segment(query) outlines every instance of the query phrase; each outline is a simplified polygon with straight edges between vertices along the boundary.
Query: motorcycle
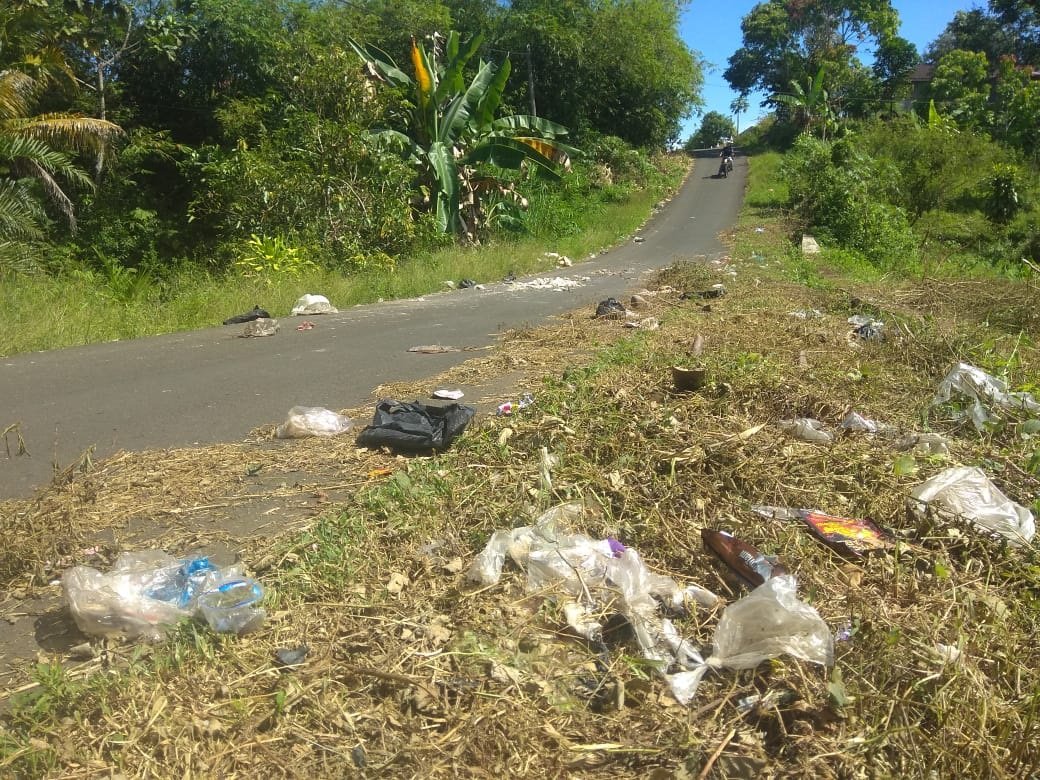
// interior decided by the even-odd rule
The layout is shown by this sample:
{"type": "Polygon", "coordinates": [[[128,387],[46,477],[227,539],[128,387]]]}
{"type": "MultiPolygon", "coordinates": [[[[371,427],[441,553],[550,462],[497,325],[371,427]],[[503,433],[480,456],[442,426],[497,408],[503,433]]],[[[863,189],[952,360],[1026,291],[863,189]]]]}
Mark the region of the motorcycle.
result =
{"type": "Polygon", "coordinates": [[[726,178],[733,169],[733,156],[724,156],[721,161],[718,173],[718,177],[726,178]]]}

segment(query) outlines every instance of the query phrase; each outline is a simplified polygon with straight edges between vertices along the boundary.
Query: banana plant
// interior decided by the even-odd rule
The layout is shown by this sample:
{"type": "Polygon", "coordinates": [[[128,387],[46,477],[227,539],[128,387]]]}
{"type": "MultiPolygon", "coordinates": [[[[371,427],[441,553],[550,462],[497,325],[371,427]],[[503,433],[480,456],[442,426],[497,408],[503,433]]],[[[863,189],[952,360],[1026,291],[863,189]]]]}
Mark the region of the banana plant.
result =
{"type": "Polygon", "coordinates": [[[826,67],[821,65],[815,77],[811,76],[807,78],[808,89],[804,89],[797,81],[790,81],[791,94],[776,94],[770,97],[772,101],[792,108],[805,131],[811,132],[816,122],[821,125],[823,138],[826,139],[827,128],[834,121],[834,114],[830,104],[828,92],[823,88],[826,67]]]}
{"type": "Polygon", "coordinates": [[[577,151],[558,140],[569,133],[563,126],[535,116],[515,115],[496,118],[511,67],[508,57],[498,65],[480,60],[476,74],[467,85],[464,72],[482,42],[479,35],[463,44],[455,31],[444,38],[436,35],[429,51],[412,39],[410,55],[412,74],[404,72],[385,52],[349,39],[350,46],[364,62],[367,74],[373,79],[402,90],[407,97],[407,126],[402,130],[388,129],[372,133],[370,137],[381,146],[399,151],[416,169],[429,206],[443,231],[461,233],[473,240],[490,213],[501,210],[502,203],[523,208],[527,203],[511,184],[494,175],[488,166],[515,170],[527,166],[540,174],[555,178],[570,168],[570,157],[577,151]],[[488,212],[483,206],[491,199],[498,207],[488,212]]]}

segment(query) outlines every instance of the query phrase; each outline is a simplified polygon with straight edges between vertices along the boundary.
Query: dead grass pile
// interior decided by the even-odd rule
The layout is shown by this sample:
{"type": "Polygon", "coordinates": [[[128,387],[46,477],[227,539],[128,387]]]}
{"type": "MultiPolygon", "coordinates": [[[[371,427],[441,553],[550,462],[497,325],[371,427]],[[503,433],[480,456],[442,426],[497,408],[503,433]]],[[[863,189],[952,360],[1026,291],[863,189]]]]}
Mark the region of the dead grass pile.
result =
{"type": "MultiPolygon", "coordinates": [[[[663,327],[618,340],[621,323],[579,316],[551,329],[515,335],[515,348],[442,377],[446,382],[499,373],[519,358],[549,375],[535,389],[536,405],[510,417],[487,417],[444,456],[395,462],[396,472],[377,486],[364,488],[292,538],[256,543],[244,553],[270,588],[268,624],[256,635],[233,639],[188,625],[157,651],[110,646],[79,671],[46,670],[40,687],[0,730],[0,768],[25,775],[170,777],[697,777],[1025,777],[1040,771],[1040,616],[1040,560],[1035,547],[1009,549],[966,526],[910,516],[905,503],[911,487],[951,463],[981,464],[1011,498],[1027,505],[1036,495],[1036,480],[1024,465],[1032,444],[1014,424],[982,438],[928,405],[946,364],[980,354],[1009,357],[992,326],[986,343],[950,339],[935,314],[917,317],[905,290],[884,342],[850,338],[850,297],[838,290],[812,290],[738,265],[735,279],[724,265],[679,268],[662,280],[675,290],[653,297],[663,327]],[[730,601],[741,596],[700,543],[701,528],[721,528],[781,558],[837,637],[835,668],[826,670],[783,657],[750,671],[710,673],[689,708],[678,706],[644,660],[625,624],[608,626],[606,654],[569,635],[554,594],[526,592],[522,573],[509,566],[501,585],[473,590],[463,572],[493,530],[526,523],[548,506],[571,499],[594,509],[580,531],[622,539],[659,572],[714,589],[730,601]],[[796,523],[765,519],[750,510],[753,504],[802,507],[873,520],[893,533],[895,549],[860,560],[841,557],[796,523]],[[951,436],[951,456],[906,456],[885,437],[839,431],[839,422],[851,410],[909,432],[928,428],[951,436]],[[778,420],[814,416],[838,433],[829,447],[801,442],[782,434],[778,420]],[[674,394],[669,367],[694,362],[706,367],[709,384],[699,393],[674,394]],[[560,343],[603,346],[586,360],[551,358],[560,343]],[[287,670],[274,662],[276,648],[309,647],[304,664],[287,670]],[[720,299],[681,298],[720,281],[730,290],[720,299]],[[813,309],[822,315],[800,318],[788,312],[813,309]]],[[[716,608],[675,617],[682,635],[707,649],[720,613],[716,608]]],[[[1037,354],[1022,339],[1015,350],[1016,372],[1035,371],[1037,354]]],[[[103,482],[132,486],[137,477],[115,470],[103,482]]],[[[118,515],[120,504],[114,494],[99,504],[118,515]]],[[[870,297],[888,311],[883,289],[870,297]]]]}

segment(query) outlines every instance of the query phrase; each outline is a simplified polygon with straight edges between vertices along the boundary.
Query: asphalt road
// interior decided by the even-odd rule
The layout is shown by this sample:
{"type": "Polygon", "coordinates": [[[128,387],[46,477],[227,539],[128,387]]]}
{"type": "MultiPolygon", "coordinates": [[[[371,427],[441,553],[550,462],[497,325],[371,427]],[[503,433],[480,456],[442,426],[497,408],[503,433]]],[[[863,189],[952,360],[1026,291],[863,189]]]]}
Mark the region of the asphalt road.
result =
{"type": "Polygon", "coordinates": [[[507,328],[536,324],[553,315],[595,303],[633,289],[650,272],[669,265],[676,259],[722,251],[717,235],[733,225],[742,202],[747,160],[737,157],[735,170],[728,179],[714,179],[718,158],[701,159],[677,196],[639,232],[643,242],[632,240],[588,262],[538,276],[589,279],[570,291],[515,289],[506,284],[432,294],[422,298],[353,307],[338,314],[311,317],[316,329],[297,332],[297,319],[281,315],[282,330],[273,337],[242,339],[240,325],[0,358],[0,430],[17,421],[30,455],[10,458],[0,448],[0,498],[27,497],[52,478],[54,463],[66,467],[92,445],[97,459],[121,450],[141,450],[240,440],[255,426],[282,421],[291,405],[305,405],[341,409],[364,403],[378,384],[429,376],[473,356],[466,352],[431,355],[408,353],[408,347],[426,344],[478,347],[493,344],[496,334],[507,328]]]}

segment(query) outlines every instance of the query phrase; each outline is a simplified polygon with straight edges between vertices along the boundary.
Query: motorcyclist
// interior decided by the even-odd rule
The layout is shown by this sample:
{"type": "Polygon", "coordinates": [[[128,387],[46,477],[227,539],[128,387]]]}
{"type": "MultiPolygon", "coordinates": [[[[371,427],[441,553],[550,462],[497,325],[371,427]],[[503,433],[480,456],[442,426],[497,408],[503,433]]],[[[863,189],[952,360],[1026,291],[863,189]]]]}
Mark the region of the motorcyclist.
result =
{"type": "Polygon", "coordinates": [[[720,176],[726,176],[732,169],[733,164],[732,161],[734,150],[732,141],[726,141],[720,154],[721,160],[719,172],[720,176]]]}

